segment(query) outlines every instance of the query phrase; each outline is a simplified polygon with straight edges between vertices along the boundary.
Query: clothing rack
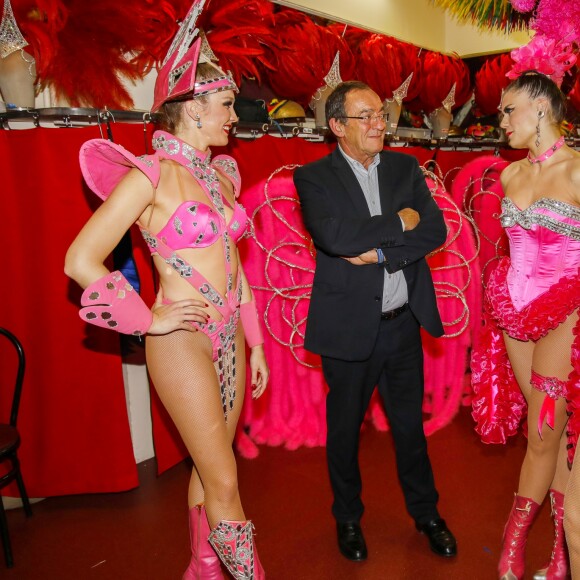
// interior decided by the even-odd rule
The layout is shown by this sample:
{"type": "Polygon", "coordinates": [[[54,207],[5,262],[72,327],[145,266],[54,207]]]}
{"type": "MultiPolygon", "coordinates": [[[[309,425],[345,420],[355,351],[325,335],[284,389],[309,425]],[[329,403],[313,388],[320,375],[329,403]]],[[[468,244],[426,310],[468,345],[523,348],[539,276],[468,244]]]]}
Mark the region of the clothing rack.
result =
{"type": "Polygon", "coordinates": [[[0,128],[4,130],[13,130],[43,127],[48,128],[71,128],[95,125],[106,125],[117,122],[124,123],[151,123],[155,117],[146,111],[126,111],[90,108],[80,108],[54,107],[52,108],[13,108],[0,112],[0,128]]]}
{"type": "MultiPolygon", "coordinates": [[[[111,138],[112,132],[111,127],[114,123],[147,124],[156,123],[156,115],[146,111],[111,110],[107,109],[55,107],[57,108],[15,108],[0,112],[0,130],[13,130],[39,128],[72,128],[98,125],[103,137],[111,138]]],[[[419,146],[428,148],[455,151],[481,151],[490,150],[495,151],[509,147],[504,139],[490,138],[477,139],[466,135],[458,136],[453,135],[443,139],[431,138],[429,129],[419,128],[399,127],[397,134],[386,134],[384,143],[393,148],[419,146]]],[[[252,141],[267,135],[284,139],[288,139],[297,137],[312,142],[325,142],[332,138],[329,129],[325,127],[316,127],[312,118],[279,120],[271,119],[267,122],[256,122],[240,121],[232,128],[232,135],[240,139],[252,141]]],[[[576,149],[580,149],[580,135],[566,137],[566,143],[576,149]]]]}

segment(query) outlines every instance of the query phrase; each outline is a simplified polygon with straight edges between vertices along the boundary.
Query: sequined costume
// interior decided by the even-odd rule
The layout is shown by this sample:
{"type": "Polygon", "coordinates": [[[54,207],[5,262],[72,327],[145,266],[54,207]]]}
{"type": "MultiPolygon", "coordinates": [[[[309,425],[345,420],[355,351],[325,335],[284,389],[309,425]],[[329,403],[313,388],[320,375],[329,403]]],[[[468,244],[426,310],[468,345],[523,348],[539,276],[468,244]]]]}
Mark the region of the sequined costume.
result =
{"type": "Polygon", "coordinates": [[[233,183],[236,198],[240,189],[240,178],[235,160],[225,155],[217,156],[212,162],[210,153],[203,154],[173,135],[162,131],[156,131],[153,138],[154,155],[137,158],[120,146],[104,140],[91,140],[81,148],[81,167],[87,183],[102,198],[107,197],[116,184],[131,167],[139,168],[157,188],[160,172],[159,164],[161,160],[171,160],[186,167],[208,197],[208,204],[196,201],[186,201],[180,204],[162,229],[156,235],[142,227],[141,232],[152,254],[158,254],[185,280],[193,286],[222,316],[221,320],[209,319],[207,323],[190,322],[208,337],[212,343],[213,358],[221,389],[222,405],[225,417],[234,404],[235,392],[235,339],[239,318],[239,308],[242,291],[240,270],[234,280],[232,272],[231,242],[236,243],[245,231],[248,219],[243,207],[235,202],[232,219],[227,223],[224,205],[225,201],[220,190],[218,171],[233,183]],[[222,294],[202,275],[178,253],[180,249],[203,248],[216,243],[222,243],[226,276],[226,294],[222,294]]]}
{"type": "MultiPolygon", "coordinates": [[[[501,222],[509,238],[511,258],[502,257],[491,275],[488,283],[484,307],[485,324],[479,348],[473,353],[471,364],[474,395],[472,414],[477,423],[476,429],[485,443],[501,443],[516,432],[525,411],[525,401],[514,377],[506,352],[502,330],[515,339],[523,341],[537,341],[580,308],[580,207],[549,198],[541,198],[522,211],[509,198],[502,201],[501,222]]],[[[569,412],[580,406],[580,321],[574,329],[574,340],[571,346],[571,359],[573,368],[566,385],[569,412]]],[[[574,413],[569,422],[569,440],[574,443],[579,429],[580,413],[574,413]]]]}

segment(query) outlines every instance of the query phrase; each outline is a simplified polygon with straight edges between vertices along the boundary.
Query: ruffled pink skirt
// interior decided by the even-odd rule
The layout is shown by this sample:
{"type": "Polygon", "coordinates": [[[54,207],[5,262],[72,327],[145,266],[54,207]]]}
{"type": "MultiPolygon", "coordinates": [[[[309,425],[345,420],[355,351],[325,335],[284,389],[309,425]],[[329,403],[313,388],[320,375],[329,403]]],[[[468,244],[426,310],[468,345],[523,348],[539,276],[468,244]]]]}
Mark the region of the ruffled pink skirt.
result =
{"type": "MultiPolygon", "coordinates": [[[[526,411],[526,403],[514,376],[507,354],[502,330],[515,339],[525,341],[536,341],[563,322],[572,313],[580,308],[580,267],[576,276],[563,278],[519,312],[513,306],[506,282],[510,261],[508,257],[502,257],[490,277],[484,301],[484,322],[477,345],[472,352],[471,363],[473,395],[472,406],[472,415],[476,423],[476,430],[484,443],[505,443],[507,438],[516,433],[526,411]]],[[[567,387],[568,410],[571,415],[568,425],[569,449],[569,461],[572,457],[580,428],[580,320],[574,330],[574,339],[571,350],[572,371],[568,378],[567,387]]]]}

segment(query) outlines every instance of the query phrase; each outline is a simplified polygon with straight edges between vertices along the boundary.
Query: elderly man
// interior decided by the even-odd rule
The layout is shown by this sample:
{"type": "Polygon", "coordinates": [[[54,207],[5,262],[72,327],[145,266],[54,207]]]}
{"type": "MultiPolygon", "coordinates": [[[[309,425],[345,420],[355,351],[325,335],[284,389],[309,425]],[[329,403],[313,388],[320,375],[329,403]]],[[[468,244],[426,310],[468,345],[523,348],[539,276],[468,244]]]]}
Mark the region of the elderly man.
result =
{"type": "Polygon", "coordinates": [[[455,539],[436,509],[438,497],[428,453],[422,419],[422,403],[424,390],[423,359],[420,326],[434,336],[442,336],[443,328],[437,308],[432,278],[424,257],[446,241],[446,229],[441,212],[432,198],[416,159],[405,154],[383,151],[385,124],[382,102],[376,93],[363,83],[352,81],[339,84],[326,102],[326,122],[338,140],[338,147],[330,155],[296,170],[294,179],[300,200],[305,224],[317,249],[315,274],[306,331],[305,348],[321,355],[324,375],[329,388],[327,399],[327,460],[334,499],[332,511],[337,523],[338,542],[341,553],[350,560],[361,561],[367,559],[367,549],[360,525],[363,509],[358,454],[360,428],[372,394],[377,385],[387,413],[395,445],[398,474],[408,510],[418,530],[427,535],[432,551],[441,556],[454,556],[457,550],[455,539]]]}

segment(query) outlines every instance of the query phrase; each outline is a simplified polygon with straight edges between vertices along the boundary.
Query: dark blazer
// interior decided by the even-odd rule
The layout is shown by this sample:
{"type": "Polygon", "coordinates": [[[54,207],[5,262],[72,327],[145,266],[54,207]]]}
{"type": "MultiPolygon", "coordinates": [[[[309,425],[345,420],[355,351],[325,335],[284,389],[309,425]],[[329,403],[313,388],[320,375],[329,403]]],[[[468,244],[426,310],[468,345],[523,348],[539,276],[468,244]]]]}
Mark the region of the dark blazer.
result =
{"type": "Polygon", "coordinates": [[[434,336],[442,336],[443,329],[436,303],[433,281],[425,256],[444,243],[447,232],[441,212],[431,195],[416,159],[410,155],[381,151],[378,175],[382,215],[372,217],[357,178],[338,148],[330,155],[297,169],[293,177],[300,199],[304,222],[316,247],[316,268],[306,329],[305,348],[320,355],[351,361],[364,360],[370,356],[379,329],[385,266],[390,273],[402,269],[407,283],[410,309],[423,327],[434,336]],[[385,265],[352,265],[340,256],[357,256],[370,249],[378,247],[382,249],[386,259],[385,265]],[[397,211],[408,207],[420,212],[420,222],[414,230],[404,232],[397,211]]]}

